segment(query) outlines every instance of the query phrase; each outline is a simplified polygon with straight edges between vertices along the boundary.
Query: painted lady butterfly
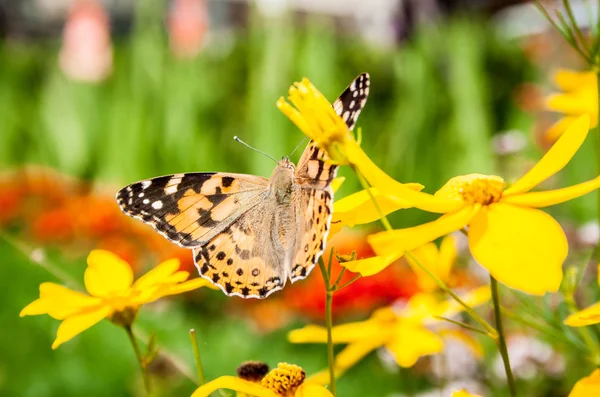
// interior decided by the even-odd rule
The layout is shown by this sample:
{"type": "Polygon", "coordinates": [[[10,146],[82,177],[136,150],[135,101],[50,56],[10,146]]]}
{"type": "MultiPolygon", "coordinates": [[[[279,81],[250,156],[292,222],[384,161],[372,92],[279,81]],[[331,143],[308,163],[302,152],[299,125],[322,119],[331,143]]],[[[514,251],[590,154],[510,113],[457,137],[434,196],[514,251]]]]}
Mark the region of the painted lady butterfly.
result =
{"type": "MultiPolygon", "coordinates": [[[[159,177],[138,182],[125,187],[115,196],[123,212],[152,226],[169,240],[183,247],[192,249],[196,265],[201,275],[220,287],[226,294],[249,298],[263,298],[283,288],[288,278],[292,283],[307,276],[323,252],[330,225],[333,202],[333,192],[330,184],[336,173],[337,166],[328,161],[327,153],[319,148],[311,141],[301,156],[297,168],[287,157],[280,160],[269,179],[258,176],[228,173],[186,173],[159,177]]],[[[333,104],[335,111],[346,123],[349,129],[353,128],[360,112],[366,102],[369,90],[369,77],[366,73],[358,76],[333,104]]]]}

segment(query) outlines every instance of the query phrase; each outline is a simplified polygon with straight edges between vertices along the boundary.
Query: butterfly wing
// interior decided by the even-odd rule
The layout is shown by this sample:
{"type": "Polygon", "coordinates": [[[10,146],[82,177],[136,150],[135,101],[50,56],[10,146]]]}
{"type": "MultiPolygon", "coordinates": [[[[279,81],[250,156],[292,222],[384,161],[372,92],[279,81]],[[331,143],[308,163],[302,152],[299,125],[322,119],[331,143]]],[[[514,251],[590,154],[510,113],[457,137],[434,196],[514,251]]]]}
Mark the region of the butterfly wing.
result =
{"type": "Polygon", "coordinates": [[[247,211],[257,205],[267,193],[268,179],[249,175],[225,173],[187,173],[159,177],[138,182],[125,187],[118,192],[116,198],[123,212],[148,224],[169,240],[185,248],[192,248],[202,246],[224,230],[247,211]]]}
{"type": "MultiPolygon", "coordinates": [[[[300,198],[297,202],[297,210],[300,215],[297,235],[299,240],[296,255],[292,264],[289,277],[292,282],[305,278],[317,263],[318,258],[322,255],[329,230],[333,208],[333,191],[330,184],[335,177],[337,170],[337,166],[331,162],[326,152],[311,141],[303,153],[296,169],[296,183],[301,186],[300,198]]],[[[369,91],[370,80],[368,73],[363,73],[352,82],[333,104],[336,113],[345,120],[347,127],[352,130],[360,113],[366,102],[369,91]]]]}
{"type": "Polygon", "coordinates": [[[245,298],[263,298],[284,287],[286,281],[285,266],[286,251],[281,244],[273,244],[276,240],[278,231],[276,224],[275,208],[270,200],[263,200],[234,221],[229,227],[218,234],[202,247],[194,248],[194,258],[201,275],[220,287],[228,295],[233,295],[245,298]]]}

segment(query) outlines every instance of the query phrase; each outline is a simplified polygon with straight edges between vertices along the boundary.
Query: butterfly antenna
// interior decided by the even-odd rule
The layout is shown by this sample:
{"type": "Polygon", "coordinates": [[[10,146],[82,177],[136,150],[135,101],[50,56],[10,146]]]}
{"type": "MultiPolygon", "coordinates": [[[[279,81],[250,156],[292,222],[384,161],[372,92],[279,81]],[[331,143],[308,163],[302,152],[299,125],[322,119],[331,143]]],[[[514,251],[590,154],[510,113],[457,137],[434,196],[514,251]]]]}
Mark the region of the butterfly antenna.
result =
{"type": "Polygon", "coordinates": [[[246,143],[236,136],[235,135],[233,139],[251,149],[263,155],[272,160],[276,163],[280,163],[278,161],[271,156],[266,153],[255,148],[246,143]]]}
{"type": "Polygon", "coordinates": [[[287,157],[289,159],[298,149],[302,144],[306,141],[307,137],[304,137],[294,149],[287,157]]]}

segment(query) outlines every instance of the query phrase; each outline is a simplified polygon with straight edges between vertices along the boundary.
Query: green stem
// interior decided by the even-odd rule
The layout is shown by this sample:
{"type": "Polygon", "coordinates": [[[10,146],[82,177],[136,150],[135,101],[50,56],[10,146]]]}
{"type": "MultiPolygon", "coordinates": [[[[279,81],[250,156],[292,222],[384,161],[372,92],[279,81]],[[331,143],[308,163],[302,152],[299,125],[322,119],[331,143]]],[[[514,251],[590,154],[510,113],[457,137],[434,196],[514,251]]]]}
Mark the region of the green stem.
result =
{"type": "MultiPolygon", "coordinates": [[[[600,122],[596,129],[596,157],[597,165],[596,163],[597,170],[597,174],[600,174],[600,122]]],[[[597,80],[598,114],[600,120],[600,69],[597,69],[597,80]]],[[[600,223],[600,192],[596,192],[597,198],[597,215],[598,223],[600,223]]],[[[600,265],[600,242],[596,247],[596,263],[600,265]]],[[[598,39],[600,43],[600,38],[598,38],[598,39]]],[[[600,8],[598,12],[600,13],[600,8]]]]}
{"type": "Polygon", "coordinates": [[[149,375],[147,371],[146,365],[138,343],[133,332],[131,325],[124,326],[130,341],[133,347],[135,354],[141,370],[144,383],[145,390],[147,395],[151,397],[151,388],[149,375]]]}
{"type": "Polygon", "coordinates": [[[196,336],[196,333],[194,329],[190,329],[190,336],[193,349],[194,356],[196,364],[199,384],[201,387],[205,383],[205,379],[203,369],[199,348],[196,336]]]}
{"type": "Polygon", "coordinates": [[[387,231],[391,231],[392,227],[389,221],[385,215],[382,211],[371,190],[371,187],[364,177],[357,168],[351,165],[361,185],[367,192],[377,211],[381,217],[380,220],[382,224],[387,231]]]}
{"type": "Polygon", "coordinates": [[[512,397],[517,397],[517,392],[516,385],[510,364],[506,341],[502,324],[501,309],[499,297],[498,286],[497,280],[491,275],[490,276],[492,295],[496,325],[496,329],[498,334],[497,345],[500,353],[502,357],[510,391],[512,397]]]}
{"type": "Polygon", "coordinates": [[[335,397],[335,369],[334,354],[332,332],[332,307],[334,290],[331,288],[330,281],[330,274],[328,274],[327,269],[322,259],[319,259],[319,265],[325,282],[326,290],[326,319],[327,339],[328,361],[330,380],[329,385],[331,394],[335,397]]]}

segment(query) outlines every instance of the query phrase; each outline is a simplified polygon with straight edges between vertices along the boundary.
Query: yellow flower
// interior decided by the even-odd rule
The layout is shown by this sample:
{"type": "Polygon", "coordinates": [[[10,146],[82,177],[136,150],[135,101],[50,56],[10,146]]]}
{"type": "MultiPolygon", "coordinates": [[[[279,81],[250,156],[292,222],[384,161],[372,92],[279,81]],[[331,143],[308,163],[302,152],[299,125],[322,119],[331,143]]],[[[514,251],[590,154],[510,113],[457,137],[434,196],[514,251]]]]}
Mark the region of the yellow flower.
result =
{"type": "MultiPolygon", "coordinates": [[[[404,308],[397,310],[391,307],[379,309],[367,320],[340,325],[332,328],[333,343],[344,343],[348,345],[335,357],[335,373],[338,377],[376,348],[384,347],[388,349],[400,367],[412,367],[420,357],[440,353],[443,349],[442,332],[433,332],[425,327],[439,321],[435,319],[436,316],[451,317],[461,312],[463,308],[453,300],[440,301],[437,297],[427,293],[421,293],[412,297],[404,308]]],[[[322,326],[308,325],[301,329],[291,331],[288,335],[288,339],[294,343],[325,343],[327,339],[327,330],[322,326]]],[[[468,294],[464,298],[465,303],[471,307],[479,306],[490,299],[490,288],[482,287],[468,294]]],[[[309,379],[317,383],[328,383],[329,374],[325,371],[321,371],[309,379]]]]}
{"type": "Polygon", "coordinates": [[[564,92],[551,95],[546,99],[546,107],[550,110],[565,114],[565,116],[548,129],[546,133],[546,137],[548,141],[553,142],[560,137],[567,127],[577,119],[581,115],[588,114],[591,121],[591,128],[596,127],[598,122],[598,102],[597,79],[596,74],[591,71],[583,72],[561,69],[556,72],[554,76],[554,83],[564,92]]]}
{"type": "Polygon", "coordinates": [[[577,382],[568,397],[595,397],[600,396],[600,369],[595,369],[590,375],[581,379],[577,382]]]}
{"type": "Polygon", "coordinates": [[[330,158],[339,165],[350,165],[358,170],[372,186],[377,189],[390,200],[397,200],[397,205],[404,206],[408,203],[397,193],[410,194],[418,185],[413,184],[408,186],[396,181],[385,173],[366,155],[341,117],[337,115],[331,104],[308,79],[304,78],[301,82],[294,83],[289,90],[289,99],[294,106],[288,104],[282,96],[277,102],[277,106],[304,134],[317,143],[319,147],[327,151],[330,158]]]}
{"type": "Polygon", "coordinates": [[[305,372],[298,366],[291,364],[283,363],[279,363],[277,367],[264,376],[255,377],[251,377],[244,379],[232,376],[222,376],[197,388],[192,395],[192,397],[208,397],[210,394],[219,389],[229,389],[255,397],[334,397],[324,386],[313,383],[305,383],[305,372]]]}
{"type": "Polygon", "coordinates": [[[557,292],[562,279],[562,264],[567,255],[568,247],[566,236],[556,220],[538,208],[561,203],[583,195],[600,187],[600,177],[569,187],[550,191],[530,192],[533,188],[557,173],[570,161],[588,135],[589,117],[585,115],[575,121],[535,166],[521,178],[508,188],[502,177],[474,174],[452,178],[434,195],[411,191],[411,198],[403,197],[417,207],[435,209],[445,214],[435,221],[414,227],[378,233],[369,237],[369,242],[378,256],[344,264],[351,271],[360,273],[364,276],[377,273],[404,254],[428,242],[468,226],[468,239],[471,252],[476,260],[498,280],[508,286],[531,294],[542,295],[548,291],[557,292]],[[454,202],[454,209],[446,208],[449,201],[454,202]]]}
{"type": "Polygon", "coordinates": [[[57,336],[52,346],[53,349],[106,318],[120,325],[130,325],[134,319],[138,309],[143,304],[152,302],[162,297],[186,292],[205,286],[213,287],[211,283],[203,279],[187,280],[189,272],[179,271],[179,261],[175,259],[165,261],[134,282],[132,270],[127,263],[111,252],[102,250],[93,250],[87,258],[88,266],[83,277],[88,295],[51,282],[41,283],[40,288],[40,297],[22,310],[19,316],[47,314],[58,320],[62,320],[57,332],[57,336]]]}
{"type": "Polygon", "coordinates": [[[435,243],[428,243],[411,251],[412,257],[406,257],[407,261],[417,276],[417,283],[421,290],[429,292],[433,292],[439,288],[438,284],[424,271],[414,262],[413,257],[445,284],[447,284],[449,280],[452,267],[456,261],[457,256],[455,238],[449,234],[442,241],[439,250],[435,243]]]}

